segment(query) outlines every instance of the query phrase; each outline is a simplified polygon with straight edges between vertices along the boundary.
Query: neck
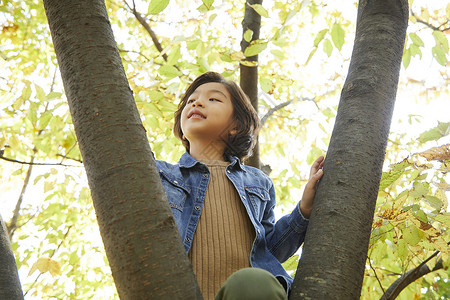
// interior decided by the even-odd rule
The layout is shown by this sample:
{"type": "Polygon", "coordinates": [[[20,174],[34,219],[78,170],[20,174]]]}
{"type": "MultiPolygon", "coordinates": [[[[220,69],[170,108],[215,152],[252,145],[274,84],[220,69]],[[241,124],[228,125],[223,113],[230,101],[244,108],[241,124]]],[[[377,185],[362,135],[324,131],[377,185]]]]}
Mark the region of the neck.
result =
{"type": "Polygon", "coordinates": [[[206,141],[202,142],[190,142],[190,150],[189,152],[192,157],[199,161],[210,160],[215,160],[224,161],[223,154],[225,149],[225,145],[223,142],[206,141]]]}

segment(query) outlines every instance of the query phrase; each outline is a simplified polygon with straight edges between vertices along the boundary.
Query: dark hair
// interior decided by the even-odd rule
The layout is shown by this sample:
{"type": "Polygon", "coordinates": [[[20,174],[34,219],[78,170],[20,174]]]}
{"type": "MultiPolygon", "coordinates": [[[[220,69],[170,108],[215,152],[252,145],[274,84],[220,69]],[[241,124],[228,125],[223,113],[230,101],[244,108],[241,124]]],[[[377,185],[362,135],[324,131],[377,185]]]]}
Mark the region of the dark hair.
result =
{"type": "Polygon", "coordinates": [[[208,72],[199,76],[190,84],[182,98],[174,115],[175,122],[173,130],[176,137],[180,139],[187,152],[191,151],[189,141],[183,138],[183,133],[181,127],[181,114],[191,94],[200,86],[206,83],[214,82],[223,84],[230,94],[233,107],[233,120],[237,126],[237,133],[228,136],[228,140],[225,141],[226,145],[223,156],[225,160],[228,160],[228,156],[235,156],[242,160],[251,155],[251,151],[256,143],[256,137],[260,124],[259,118],[248,97],[243,91],[235,82],[225,79],[221,74],[214,72],[208,72]]]}

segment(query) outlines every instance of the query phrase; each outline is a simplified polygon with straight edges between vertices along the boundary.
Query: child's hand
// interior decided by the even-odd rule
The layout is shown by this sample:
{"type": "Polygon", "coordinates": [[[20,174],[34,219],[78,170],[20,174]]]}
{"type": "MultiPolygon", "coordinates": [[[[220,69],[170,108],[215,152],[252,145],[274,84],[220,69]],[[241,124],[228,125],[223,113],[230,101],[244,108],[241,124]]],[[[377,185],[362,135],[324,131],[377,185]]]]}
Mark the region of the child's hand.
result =
{"type": "Polygon", "coordinates": [[[317,184],[323,174],[323,170],[322,170],[324,162],[324,156],[319,156],[311,166],[310,177],[306,184],[302,198],[299,205],[301,212],[305,218],[309,219],[312,209],[317,184]]]}

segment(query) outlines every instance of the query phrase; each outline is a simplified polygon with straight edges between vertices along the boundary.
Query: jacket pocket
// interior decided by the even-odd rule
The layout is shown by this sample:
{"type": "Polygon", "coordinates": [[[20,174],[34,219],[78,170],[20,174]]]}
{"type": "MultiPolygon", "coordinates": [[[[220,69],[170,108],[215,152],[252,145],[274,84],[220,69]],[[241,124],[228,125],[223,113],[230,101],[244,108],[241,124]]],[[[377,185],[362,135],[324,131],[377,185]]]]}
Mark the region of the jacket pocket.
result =
{"type": "Polygon", "coordinates": [[[183,181],[172,178],[165,173],[160,170],[160,175],[164,189],[166,193],[170,207],[171,207],[174,214],[175,218],[177,217],[177,212],[181,213],[183,211],[186,199],[189,192],[187,188],[183,186],[183,181]]]}
{"type": "Polygon", "coordinates": [[[270,200],[270,196],[268,191],[266,189],[259,187],[254,187],[247,187],[245,188],[249,201],[250,202],[255,213],[255,218],[259,221],[261,221],[268,201],[270,200]]]}

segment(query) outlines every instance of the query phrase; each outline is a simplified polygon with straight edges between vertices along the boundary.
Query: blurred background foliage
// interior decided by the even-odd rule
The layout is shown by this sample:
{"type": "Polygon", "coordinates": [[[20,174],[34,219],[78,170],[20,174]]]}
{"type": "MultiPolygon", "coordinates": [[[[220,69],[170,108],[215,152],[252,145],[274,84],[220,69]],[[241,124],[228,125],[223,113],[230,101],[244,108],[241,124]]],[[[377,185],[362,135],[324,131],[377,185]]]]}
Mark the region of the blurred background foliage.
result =
{"type": "MultiPolygon", "coordinates": [[[[175,162],[184,150],[172,134],[173,113],[186,86],[198,75],[209,70],[221,72],[228,78],[237,81],[239,77],[239,62],[247,55],[259,53],[259,112],[264,124],[260,133],[261,160],[274,182],[278,198],[277,216],[291,210],[299,199],[313,158],[326,152],[336,113],[341,88],[347,74],[355,28],[357,5],[356,1],[264,1],[262,5],[253,7],[262,17],[261,38],[242,54],[240,47],[241,38],[249,40],[253,32],[241,32],[245,1],[105,0],[123,63],[153,151],[158,159],[175,162]]],[[[0,212],[8,226],[26,299],[118,299],[102,245],[74,131],[42,3],[28,0],[2,0],[0,7],[0,212]]],[[[450,295],[448,245],[449,209],[450,123],[449,62],[450,5],[444,1],[410,0],[410,18],[397,99],[374,222],[361,299],[379,299],[388,287],[403,274],[425,263],[432,269],[441,260],[441,268],[415,281],[400,294],[399,299],[448,299],[450,295]]],[[[288,270],[295,271],[298,255],[284,264],[288,270]]]]}

